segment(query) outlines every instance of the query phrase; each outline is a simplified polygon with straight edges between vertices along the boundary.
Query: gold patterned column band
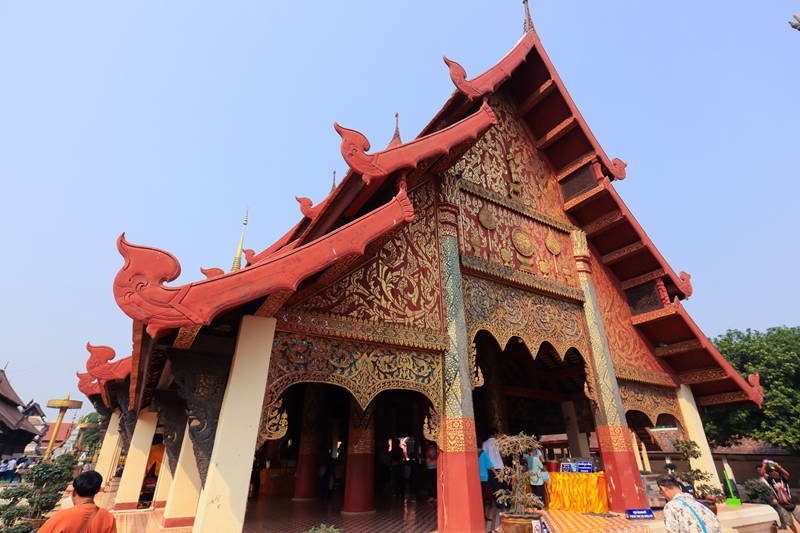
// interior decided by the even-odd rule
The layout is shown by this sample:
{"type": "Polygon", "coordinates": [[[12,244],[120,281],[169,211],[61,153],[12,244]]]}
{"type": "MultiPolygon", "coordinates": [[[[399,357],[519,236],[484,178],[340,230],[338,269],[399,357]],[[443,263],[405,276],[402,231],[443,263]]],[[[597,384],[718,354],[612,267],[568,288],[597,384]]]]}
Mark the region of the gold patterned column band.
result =
{"type": "Polygon", "coordinates": [[[439,205],[439,223],[440,235],[443,236],[458,237],[458,207],[451,204],[443,203],[439,205]]]}
{"type": "MultiPolygon", "coordinates": [[[[596,422],[597,426],[620,426],[627,427],[618,385],[611,355],[609,348],[596,294],[591,276],[591,269],[587,267],[581,267],[581,263],[585,263],[589,256],[589,251],[585,233],[580,230],[574,230],[571,235],[573,243],[573,251],[578,267],[578,274],[584,294],[584,311],[591,348],[591,359],[597,386],[594,388],[598,400],[597,405],[596,422]]],[[[623,440],[628,441],[627,436],[623,440]]]]}
{"type": "Polygon", "coordinates": [[[606,452],[633,452],[632,442],[630,438],[630,429],[626,426],[596,426],[596,432],[600,449],[606,452]]]}
{"type": "Polygon", "coordinates": [[[445,418],[442,424],[442,434],[441,445],[444,452],[476,452],[477,448],[477,444],[475,424],[474,418],[445,418]]]}

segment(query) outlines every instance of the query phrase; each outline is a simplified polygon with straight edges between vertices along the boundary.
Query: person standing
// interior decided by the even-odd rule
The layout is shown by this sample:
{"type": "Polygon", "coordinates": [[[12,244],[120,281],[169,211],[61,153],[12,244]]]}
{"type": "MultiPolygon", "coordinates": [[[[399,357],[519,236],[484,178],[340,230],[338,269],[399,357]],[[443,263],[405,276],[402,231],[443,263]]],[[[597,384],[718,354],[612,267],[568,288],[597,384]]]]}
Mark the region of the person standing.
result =
{"type": "Polygon", "coordinates": [[[541,501],[546,508],[546,496],[545,483],[550,481],[549,473],[544,467],[542,450],[537,448],[527,456],[529,479],[532,491],[541,501]]]}
{"type": "Polygon", "coordinates": [[[800,522],[800,511],[793,502],[789,485],[790,473],[778,463],[772,460],[764,459],[760,468],[761,476],[773,490],[774,497],[773,506],[779,514],[783,528],[789,527],[794,533],[798,533],[798,530],[794,523],[795,518],[800,522]]]}
{"type": "Polygon", "coordinates": [[[657,484],[662,494],[668,502],[664,507],[664,520],[667,533],[722,533],[721,526],[717,518],[709,508],[699,502],[690,494],[683,492],[683,486],[680,481],[669,475],[664,475],[657,480],[657,484]]]}
{"type": "Polygon", "coordinates": [[[16,459],[12,457],[13,458],[9,459],[6,465],[5,478],[8,483],[12,482],[14,475],[16,471],[17,461],[16,459]]]}
{"type": "Polygon", "coordinates": [[[108,511],[97,506],[94,501],[94,497],[100,490],[102,483],[102,476],[93,470],[79,474],[73,481],[73,491],[71,496],[73,507],[59,511],[44,523],[38,531],[40,533],[117,533],[114,516],[108,511]]]}
{"type": "Polygon", "coordinates": [[[435,502],[437,498],[437,486],[436,482],[437,478],[437,469],[438,453],[436,444],[432,442],[428,442],[425,449],[425,462],[428,499],[429,503],[435,502]]]}

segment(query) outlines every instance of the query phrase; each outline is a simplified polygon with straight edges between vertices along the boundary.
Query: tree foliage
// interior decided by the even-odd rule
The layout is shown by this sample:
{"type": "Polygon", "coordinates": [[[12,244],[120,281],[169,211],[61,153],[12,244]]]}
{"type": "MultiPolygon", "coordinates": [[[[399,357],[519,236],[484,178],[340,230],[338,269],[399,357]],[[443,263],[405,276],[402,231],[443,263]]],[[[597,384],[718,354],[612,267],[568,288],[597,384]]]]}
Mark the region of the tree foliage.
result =
{"type": "Polygon", "coordinates": [[[86,449],[91,451],[95,449],[100,439],[100,434],[99,413],[93,412],[82,417],[81,422],[88,425],[83,431],[83,435],[81,440],[86,449]]]}
{"type": "Polygon", "coordinates": [[[796,453],[800,453],[800,427],[797,423],[800,418],[800,334],[800,327],[784,327],[769,328],[766,332],[730,330],[712,341],[720,351],[743,376],[758,373],[764,393],[763,409],[741,408],[732,410],[710,409],[704,415],[707,435],[716,445],[730,445],[745,436],[763,440],[796,453]]]}

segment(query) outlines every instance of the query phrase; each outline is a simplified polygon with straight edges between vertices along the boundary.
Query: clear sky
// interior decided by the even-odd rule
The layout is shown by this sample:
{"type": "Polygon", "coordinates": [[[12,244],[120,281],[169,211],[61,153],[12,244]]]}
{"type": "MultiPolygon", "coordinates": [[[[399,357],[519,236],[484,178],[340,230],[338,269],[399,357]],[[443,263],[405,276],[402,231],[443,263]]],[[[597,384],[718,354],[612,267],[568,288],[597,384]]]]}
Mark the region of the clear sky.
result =
{"type": "MultiPolygon", "coordinates": [[[[299,219],[295,194],[320,201],[330,188],[331,172],[346,173],[332,121],[360,130],[379,148],[390,140],[397,110],[404,140],[416,135],[454,90],[440,56],[448,54],[475,76],[499,60],[521,36],[523,18],[520,0],[284,2],[247,1],[33,2],[4,0],[0,2],[0,232],[3,254],[0,264],[0,361],[21,397],[41,401],[70,392],[77,397],[75,371],[84,370],[86,341],[114,346],[120,358],[131,353],[131,321],[116,307],[110,286],[122,263],[114,241],[123,230],[132,242],[160,247],[175,254],[183,266],[182,283],[202,278],[199,267],[230,267],[244,210],[251,212],[246,247],[262,250],[299,219]]],[[[799,324],[797,214],[800,209],[800,68],[800,34],[786,23],[798,9],[797,1],[708,1],[532,0],[535,25],[561,77],[608,155],[628,161],[628,178],[616,188],[673,268],[693,274],[694,296],[685,304],[705,333],[712,337],[727,330],[799,324]]]]}

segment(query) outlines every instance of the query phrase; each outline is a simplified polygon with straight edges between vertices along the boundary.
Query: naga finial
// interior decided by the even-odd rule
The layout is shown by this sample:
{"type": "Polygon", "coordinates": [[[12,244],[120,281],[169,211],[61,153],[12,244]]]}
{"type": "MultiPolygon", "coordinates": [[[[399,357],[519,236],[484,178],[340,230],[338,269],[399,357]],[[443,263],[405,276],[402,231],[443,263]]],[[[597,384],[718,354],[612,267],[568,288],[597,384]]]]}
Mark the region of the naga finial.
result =
{"type": "Polygon", "coordinates": [[[234,259],[232,266],[231,271],[237,271],[241,269],[241,256],[243,252],[243,246],[246,227],[248,223],[248,211],[247,209],[244,218],[242,228],[239,241],[234,259]]]}
{"type": "Polygon", "coordinates": [[[524,32],[527,33],[534,30],[532,19],[529,6],[529,0],[523,0],[524,7],[525,11],[524,32]]]}

